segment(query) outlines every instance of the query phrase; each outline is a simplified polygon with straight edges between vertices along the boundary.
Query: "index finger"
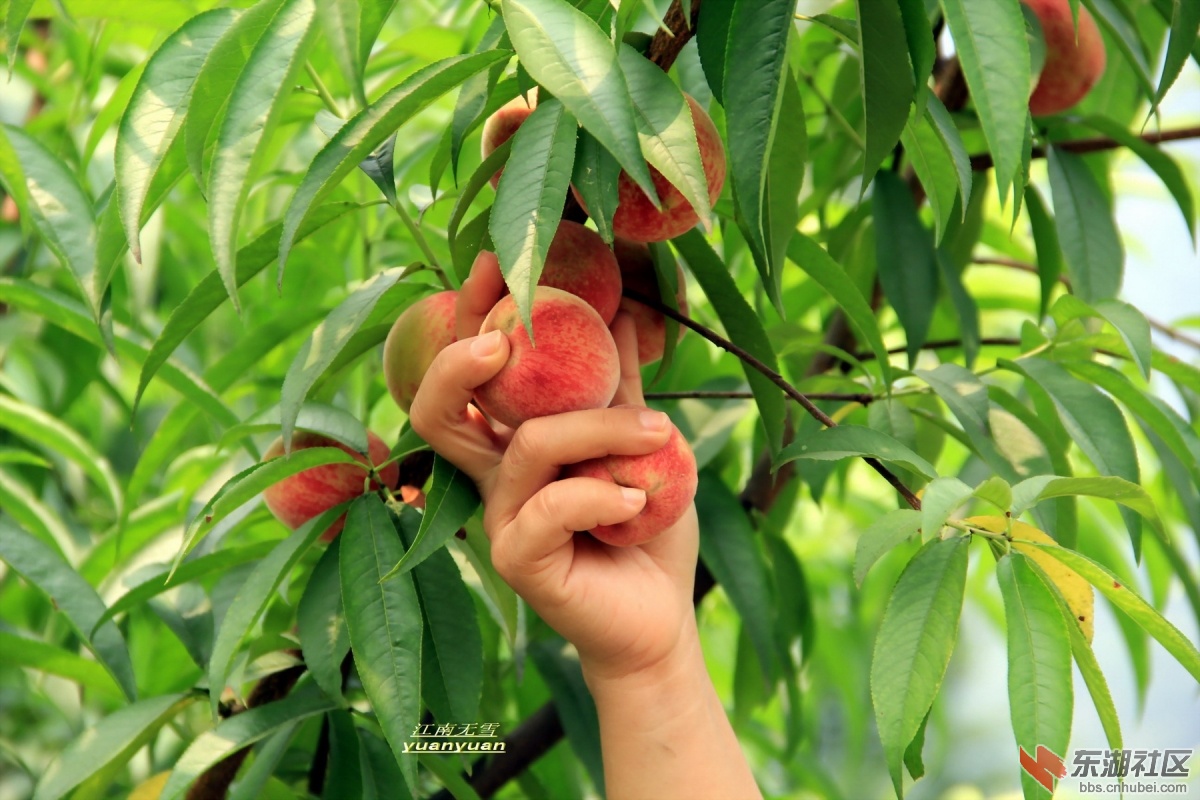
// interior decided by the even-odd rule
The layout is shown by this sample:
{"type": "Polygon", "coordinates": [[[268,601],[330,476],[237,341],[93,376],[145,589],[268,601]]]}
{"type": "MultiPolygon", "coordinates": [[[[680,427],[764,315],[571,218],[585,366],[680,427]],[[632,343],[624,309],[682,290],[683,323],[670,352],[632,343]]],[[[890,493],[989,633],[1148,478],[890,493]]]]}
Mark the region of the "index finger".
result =
{"type": "Polygon", "coordinates": [[[497,374],[508,359],[509,341],[499,330],[489,334],[467,338],[448,345],[437,355],[423,379],[412,404],[410,418],[413,429],[438,453],[480,484],[499,463],[504,451],[503,441],[481,412],[471,404],[475,389],[497,374]]]}

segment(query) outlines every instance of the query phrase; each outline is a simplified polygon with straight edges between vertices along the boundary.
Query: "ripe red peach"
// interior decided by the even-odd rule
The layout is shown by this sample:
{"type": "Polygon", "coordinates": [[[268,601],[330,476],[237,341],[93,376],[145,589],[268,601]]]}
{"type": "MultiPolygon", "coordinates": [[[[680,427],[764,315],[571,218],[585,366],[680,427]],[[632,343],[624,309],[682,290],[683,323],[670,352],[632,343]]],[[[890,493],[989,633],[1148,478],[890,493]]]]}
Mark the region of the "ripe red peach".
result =
{"type": "MultiPolygon", "coordinates": [[[[284,479],[265,490],[263,496],[268,509],[287,527],[294,530],[331,508],[363,494],[367,475],[366,456],[335,440],[312,432],[297,432],[292,439],[292,452],[315,447],[336,447],[355,457],[363,466],[344,463],[335,463],[310,468],[284,479]]],[[[372,432],[368,432],[370,463],[376,466],[387,459],[390,449],[382,439],[372,432]]],[[[399,465],[394,462],[379,470],[379,478],[391,489],[399,479],[399,465]]],[[[264,462],[284,455],[283,439],[278,437],[264,454],[264,462]]],[[[322,541],[330,541],[342,530],[345,520],[344,514],[321,535],[322,541]]],[[[371,490],[380,489],[377,482],[371,481],[371,490]]]]}
{"type": "MultiPolygon", "coordinates": [[[[482,132],[481,145],[481,155],[484,160],[511,137],[532,112],[536,106],[536,94],[531,94],[528,100],[522,96],[517,97],[502,106],[485,121],[482,132]]],[[[497,188],[502,169],[497,171],[490,179],[493,189],[497,188]]]]}
{"type": "Polygon", "coordinates": [[[1054,114],[1067,110],[1081,101],[1101,76],[1105,68],[1106,54],[1102,37],[1093,16],[1087,8],[1079,4],[1078,31],[1073,20],[1068,0],[1021,0],[1034,12],[1042,28],[1046,46],[1045,62],[1029,102],[1030,112],[1036,116],[1054,114]]]}
{"type": "MultiPolygon", "coordinates": [[[[646,244],[623,239],[617,237],[614,242],[614,250],[620,270],[623,287],[628,288],[656,300],[662,300],[652,256],[646,244]]],[[[633,318],[637,335],[639,363],[645,365],[661,359],[665,351],[666,337],[666,320],[663,314],[629,297],[622,297],[619,309],[626,312],[633,318]]],[[[676,263],[677,283],[676,299],[679,310],[684,314],[688,313],[685,279],[682,269],[676,263]]],[[[681,325],[677,334],[680,340],[687,329],[681,325]]]]}
{"type": "Polygon", "coordinates": [[[455,312],[457,291],[444,291],[423,298],[405,309],[395,321],[386,339],[383,354],[384,373],[388,389],[398,406],[407,414],[425,373],[437,354],[455,340],[455,312]]]}
{"type": "MultiPolygon", "coordinates": [[[[655,208],[648,197],[623,170],[618,177],[618,204],[612,223],[615,236],[641,242],[662,241],[684,234],[699,222],[698,214],[675,186],[651,166],[650,171],[654,186],[660,200],[661,210],[655,208]]],[[[701,160],[707,183],[710,203],[715,203],[723,188],[726,172],[725,152],[718,132],[709,116],[690,95],[686,96],[696,130],[701,160]]],[[[583,205],[581,195],[575,190],[576,199],[583,205]]]]}
{"type": "Polygon", "coordinates": [[[601,541],[614,546],[632,546],[650,541],[681,518],[694,499],[698,482],[696,461],[692,450],[680,432],[672,425],[672,431],[666,444],[659,451],[641,456],[611,455],[565,467],[560,477],[585,477],[598,479],[625,487],[639,488],[646,492],[646,504],[634,519],[613,525],[601,525],[591,531],[592,535],[601,541]]]}
{"type": "MultiPolygon", "coordinates": [[[[561,220],[550,246],[537,284],[566,291],[582,299],[592,306],[606,323],[611,324],[621,302],[622,280],[617,258],[599,234],[580,224],[569,220],[561,220]]],[[[476,258],[490,260],[493,269],[500,270],[495,253],[482,250],[476,258]]]]}
{"type": "Polygon", "coordinates": [[[606,407],[615,395],[620,377],[619,358],[615,343],[604,321],[588,303],[569,293],[549,287],[539,286],[534,289],[531,314],[536,346],[530,342],[512,295],[505,295],[488,314],[480,329],[480,335],[499,330],[506,335],[511,346],[507,362],[495,376],[475,390],[475,400],[485,412],[501,423],[514,428],[531,418],[571,411],[606,407]]]}

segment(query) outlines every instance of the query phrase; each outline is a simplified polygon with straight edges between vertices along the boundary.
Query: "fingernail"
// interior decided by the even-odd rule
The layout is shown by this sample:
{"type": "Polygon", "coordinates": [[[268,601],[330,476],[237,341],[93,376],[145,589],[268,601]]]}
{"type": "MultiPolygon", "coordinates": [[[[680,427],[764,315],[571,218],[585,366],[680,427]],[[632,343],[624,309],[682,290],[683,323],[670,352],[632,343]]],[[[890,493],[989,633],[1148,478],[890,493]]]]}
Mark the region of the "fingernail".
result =
{"type": "Polygon", "coordinates": [[[661,431],[666,429],[669,423],[669,418],[665,413],[657,411],[646,410],[641,412],[639,416],[640,423],[644,429],[652,431],[661,431]]]}
{"type": "Polygon", "coordinates": [[[472,343],[470,349],[473,356],[480,358],[491,356],[497,352],[500,342],[501,331],[496,330],[477,337],[472,343]]]}
{"type": "Polygon", "coordinates": [[[628,487],[622,487],[621,490],[622,499],[626,505],[633,507],[641,505],[645,498],[645,491],[640,489],[628,487]]]}

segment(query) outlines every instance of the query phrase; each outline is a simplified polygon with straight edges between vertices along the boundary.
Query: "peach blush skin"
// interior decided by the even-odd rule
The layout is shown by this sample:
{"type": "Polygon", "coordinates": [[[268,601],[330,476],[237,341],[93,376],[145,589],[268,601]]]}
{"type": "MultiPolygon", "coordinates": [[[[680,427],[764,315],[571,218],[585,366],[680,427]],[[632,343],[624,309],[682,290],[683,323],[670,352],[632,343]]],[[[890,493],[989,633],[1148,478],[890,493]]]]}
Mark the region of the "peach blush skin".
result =
{"type": "MultiPolygon", "coordinates": [[[[663,210],[657,210],[646,195],[623,170],[618,179],[618,204],[613,220],[613,230],[616,236],[642,242],[664,241],[685,233],[699,222],[699,218],[687,199],[659,172],[651,166],[650,173],[663,210]]],[[[710,203],[715,203],[724,185],[726,170],[724,149],[716,128],[708,114],[689,96],[685,96],[689,104],[696,130],[702,164],[708,186],[710,203]]],[[[583,207],[582,197],[575,191],[576,198],[583,207]]]]}
{"type": "Polygon", "coordinates": [[[614,319],[621,299],[622,281],[617,258],[598,233],[576,222],[564,220],[560,223],[550,246],[538,284],[564,290],[581,298],[594,308],[608,326],[614,319]]]}
{"type": "Polygon", "coordinates": [[[696,463],[692,450],[678,429],[673,427],[667,443],[655,453],[634,456],[612,455],[565,467],[560,477],[589,477],[626,487],[644,489],[647,497],[645,506],[633,519],[613,525],[600,525],[589,533],[606,544],[617,546],[632,546],[650,541],[680,519],[694,499],[698,481],[696,463]]]}
{"type": "Polygon", "coordinates": [[[503,297],[489,313],[481,326],[480,336],[499,329],[508,337],[511,346],[508,360],[497,374],[475,390],[475,398],[482,410],[503,424],[515,428],[528,419],[571,411],[607,407],[615,394],[620,380],[619,359],[615,343],[605,323],[590,305],[572,294],[540,285],[533,291],[532,320],[537,346],[531,344],[511,294],[503,297]]]}
{"type": "MultiPolygon", "coordinates": [[[[264,500],[269,510],[287,527],[294,530],[329,509],[363,494],[367,473],[366,468],[344,463],[337,463],[313,467],[276,483],[263,492],[264,500]]],[[[367,461],[363,455],[332,439],[311,432],[297,432],[293,437],[293,452],[313,447],[336,447],[350,454],[365,465],[367,461]]],[[[390,449],[382,439],[372,432],[368,432],[369,452],[372,464],[377,465],[387,459],[390,449]]],[[[394,462],[381,469],[379,476],[388,487],[394,487],[399,477],[399,465],[394,462]]],[[[345,520],[344,514],[321,535],[322,541],[330,541],[342,530],[345,520]]],[[[282,456],[284,451],[282,438],[278,438],[264,454],[264,461],[282,456]]],[[[378,483],[372,481],[371,490],[380,488],[378,483]]]]}
{"type": "Polygon", "coordinates": [[[1079,103],[1101,76],[1106,66],[1106,54],[1102,37],[1092,14],[1081,4],[1079,8],[1078,33],[1067,0],[1022,0],[1036,15],[1041,25],[1046,44],[1046,59],[1035,89],[1029,100],[1030,111],[1034,116],[1060,113],[1079,103]]]}
{"type": "MultiPolygon", "coordinates": [[[[536,94],[532,94],[528,102],[524,97],[518,96],[502,106],[485,121],[481,138],[481,155],[484,160],[499,147],[511,138],[536,107],[536,94]]],[[[489,179],[493,189],[497,188],[502,169],[500,169],[489,179]]]]}
{"type": "Polygon", "coordinates": [[[445,347],[455,341],[455,314],[457,291],[444,291],[423,298],[407,308],[396,320],[386,339],[383,355],[384,373],[389,392],[399,407],[407,414],[425,373],[437,354],[445,347]]]}
{"type": "MultiPolygon", "coordinates": [[[[623,286],[654,299],[661,298],[653,261],[647,246],[643,243],[616,238],[614,242],[614,249],[620,269],[623,286]]],[[[643,366],[661,359],[665,351],[666,335],[666,321],[664,315],[639,302],[627,297],[622,297],[619,309],[630,314],[634,321],[637,338],[639,363],[643,366]]],[[[676,264],[677,286],[676,300],[679,309],[684,315],[688,314],[685,278],[681,267],[676,264]]],[[[680,324],[677,338],[681,341],[687,329],[680,324]]]]}

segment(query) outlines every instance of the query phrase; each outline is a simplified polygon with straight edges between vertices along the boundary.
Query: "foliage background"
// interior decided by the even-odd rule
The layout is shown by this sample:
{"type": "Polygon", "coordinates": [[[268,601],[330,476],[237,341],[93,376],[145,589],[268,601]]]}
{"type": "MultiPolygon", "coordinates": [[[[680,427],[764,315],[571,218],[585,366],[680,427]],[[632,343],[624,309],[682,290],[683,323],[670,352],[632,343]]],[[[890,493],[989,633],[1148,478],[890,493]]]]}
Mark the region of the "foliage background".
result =
{"type": "MultiPolygon", "coordinates": [[[[453,91],[407,121],[394,155],[399,215],[363,173],[352,171],[328,200],[366,203],[297,245],[278,293],[270,266],[240,289],[241,314],[225,301],[185,340],[133,410],[146,354],[174,310],[215,266],[205,193],[186,175],[142,230],[142,264],[124,256],[112,276],[111,305],[87,309],[70,264],[61,263],[27,210],[0,226],[6,312],[0,322],[0,391],[24,408],[44,411],[46,431],[75,431],[86,447],[45,449],[46,434],[29,436],[29,415],[0,429],[4,521],[44,532],[108,605],[176,557],[183,534],[218,488],[254,462],[278,426],[237,427],[278,405],[285,379],[316,326],[352,291],[382,270],[432,260],[401,217],[411,214],[439,263],[470,263],[447,247],[446,226],[458,189],[447,175],[438,184],[445,198],[428,209],[431,169],[446,159],[443,138],[457,106],[453,91]],[[122,515],[102,490],[107,466],[128,516],[119,560],[112,562],[122,515]],[[115,358],[105,353],[103,311],[108,308],[120,346],[115,358]],[[186,373],[203,376],[222,407],[184,386],[186,373]],[[36,287],[52,290],[48,306],[32,301],[36,287]],[[159,452],[164,430],[180,439],[159,452]]],[[[793,704],[778,673],[768,694],[759,684],[744,603],[718,589],[699,607],[710,666],[765,791],[775,796],[885,797],[892,791],[868,693],[873,644],[891,588],[919,546],[910,542],[884,557],[859,590],[851,577],[855,545],[863,529],[898,505],[893,493],[860,464],[844,459],[829,472],[807,461],[771,514],[755,517],[770,548],[785,542],[802,564],[807,584],[802,598],[773,596],[753,611],[780,622],[786,642],[801,641],[803,703],[793,704]]],[[[63,10],[39,0],[22,35],[27,48],[47,56],[44,68],[16,58],[14,79],[3,86],[2,121],[23,129],[74,174],[101,221],[115,173],[116,123],[148,53],[208,3],[67,2],[63,10]]],[[[0,792],[24,798],[65,747],[126,704],[77,632],[29,582],[0,566],[0,792]],[[53,648],[12,650],[17,636],[53,648]]],[[[913,797],[937,797],[963,782],[988,795],[1017,789],[1019,781],[1005,695],[1004,610],[985,548],[974,545],[962,626],[942,694],[934,704],[924,755],[929,776],[913,785],[913,797]]],[[[872,215],[872,193],[859,205],[861,162],[843,125],[886,141],[887,113],[861,104],[858,48],[817,23],[800,21],[791,55],[814,82],[801,87],[810,154],[799,229],[833,252],[866,297],[880,264],[861,230],[848,245],[834,230],[844,215],[872,215]]],[[[117,616],[142,699],[205,686],[213,633],[251,570],[284,532],[260,505],[231,513],[197,550],[245,559],[117,616]]],[[[554,695],[571,737],[505,790],[508,796],[584,796],[591,791],[586,711],[578,711],[579,687],[558,671],[546,630],[522,617],[523,641],[509,645],[479,591],[464,607],[480,623],[484,686],[480,718],[501,722],[506,733],[554,695]]],[[[1195,241],[1160,185],[1122,153],[1085,160],[1116,202],[1116,219],[1128,254],[1123,296],[1148,315],[1197,326],[1195,241]]],[[[1098,600],[1097,658],[1108,675],[1129,747],[1188,747],[1200,743],[1195,680],[1136,630],[1118,627],[1098,600]]],[[[325,139],[315,73],[344,111],[355,102],[331,37],[322,29],[305,55],[313,73],[298,70],[257,163],[240,218],[241,245],[277,221],[325,139]]],[[[763,323],[783,373],[807,392],[863,391],[862,372],[803,380],[810,357],[837,306],[794,265],[779,265],[789,321],[778,319],[738,225],[728,188],[712,240],[763,323]]],[[[390,13],[367,66],[367,93],[372,100],[417,67],[472,50],[494,17],[479,4],[399,3],[390,13]]],[[[751,401],[664,401],[734,493],[745,484],[764,439],[751,401]]],[[[232,659],[231,680],[244,695],[262,675],[294,667],[292,627],[318,552],[303,556],[232,659]]],[[[125,754],[79,795],[120,797],[177,762],[185,747],[212,724],[207,702],[195,702],[152,736],[152,746],[125,754]]],[[[377,352],[368,348],[309,393],[396,441],[405,421],[384,392],[377,352]]],[[[1018,336],[1022,321],[1038,319],[1038,279],[1003,268],[972,266],[963,275],[987,336],[1018,336]]],[[[262,796],[303,796],[316,763],[326,764],[334,788],[347,761],[314,757],[323,726],[346,733],[347,715],[330,711],[300,722],[279,739],[278,762],[262,796]]],[[[1143,485],[1181,548],[1184,576],[1196,581],[1195,488],[1162,472],[1152,445],[1136,430],[1143,485]]],[[[745,388],[739,366],[690,333],[653,389],[745,388]]],[[[980,243],[964,240],[976,257],[1010,258],[1048,269],[1022,215],[1010,231],[1012,200],[1002,209],[977,171],[987,210],[980,243]]],[[[1146,113],[1134,73],[1109,39],[1109,75],[1081,111],[1107,115],[1136,133],[1146,113]]],[[[1080,549],[1119,571],[1133,571],[1122,520],[1111,503],[1083,500],[1080,549]]],[[[1174,569],[1151,546],[1134,582],[1193,643],[1197,624],[1174,569]]],[[[960,444],[936,448],[936,425],[924,423],[911,440],[918,451],[973,486],[989,474],[960,444]]],[[[1109,363],[1096,347],[1129,352],[1112,328],[1045,323],[1068,353],[1109,363]]],[[[1161,111],[1164,130],[1197,125],[1197,66],[1189,59],[1161,111]]],[[[1114,4],[1135,17],[1148,78],[1155,87],[1166,30],[1151,3],[1114,4]]],[[[387,291],[362,330],[378,338],[398,311],[438,278],[425,269],[387,291]]],[[[1195,369],[1171,383],[1158,374],[1150,386],[1196,425],[1195,369]]],[[[1076,675],[1072,747],[1101,746],[1102,734],[1076,675]]],[[[962,337],[961,312],[937,291],[929,340],[962,337]]],[[[672,74],[689,93],[708,101],[711,92],[692,46],[672,74]]],[[[693,284],[688,295],[695,319],[743,341],[693,284]]],[[[914,335],[886,303],[877,321],[889,346],[913,341],[914,335]]],[[[427,759],[419,775],[428,793],[452,777],[458,764],[427,759]]],[[[1200,165],[1193,146],[1169,145],[1193,194],[1200,165]]],[[[859,408],[835,401],[821,406],[841,421],[881,427],[859,408]]],[[[984,152],[988,143],[969,114],[955,117],[970,152],[984,152]]],[[[356,714],[361,753],[380,752],[377,724],[356,714]]],[[[475,133],[462,148],[458,188],[478,165],[475,133]]],[[[919,367],[965,361],[959,349],[922,354],[919,367]]],[[[1155,345],[1194,365],[1196,351],[1156,334],[1155,345]]],[[[854,3],[799,8],[855,18],[854,3]]],[[[638,3],[622,3],[646,33],[655,25],[638,3]]],[[[1022,351],[984,349],[977,370],[1022,351]]],[[[1054,140],[1095,134],[1069,123],[1051,132],[1054,140]]],[[[1050,200],[1043,162],[1034,162],[1032,180],[1050,200]]],[[[359,682],[346,687],[361,711],[368,708],[359,682]]],[[[1073,467],[1088,475],[1093,468],[1074,450],[1073,467]]],[[[368,759],[362,775],[391,773],[368,759]]],[[[934,402],[928,412],[959,424],[934,402]]],[[[1115,360],[1138,388],[1136,371],[1115,360]]],[[[259,748],[249,764],[271,762],[259,748]]],[[[472,210],[491,202],[486,188],[472,210]]]]}

